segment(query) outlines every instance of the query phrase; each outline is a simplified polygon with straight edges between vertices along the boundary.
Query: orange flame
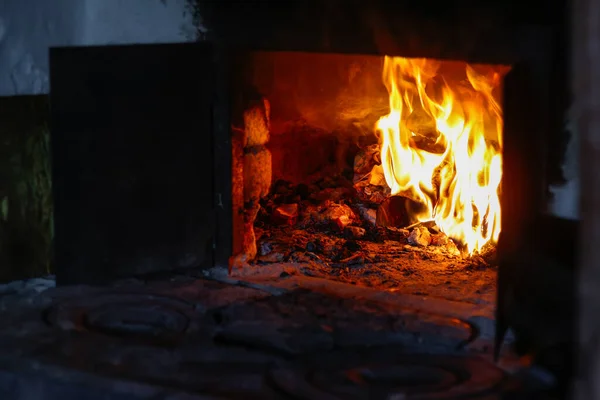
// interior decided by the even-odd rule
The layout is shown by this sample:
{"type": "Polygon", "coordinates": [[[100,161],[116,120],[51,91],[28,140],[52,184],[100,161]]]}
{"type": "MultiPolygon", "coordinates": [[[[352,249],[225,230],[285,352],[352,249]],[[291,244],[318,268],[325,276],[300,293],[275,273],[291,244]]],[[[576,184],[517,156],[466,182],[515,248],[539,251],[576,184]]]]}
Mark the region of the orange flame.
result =
{"type": "Polygon", "coordinates": [[[383,80],[389,93],[390,113],[380,119],[375,126],[380,138],[382,166],[386,182],[393,194],[401,194],[423,204],[423,211],[414,216],[419,222],[434,220],[440,229],[451,238],[462,245],[470,255],[480,251],[486,243],[497,243],[501,227],[501,211],[498,192],[502,174],[502,109],[491,93],[501,82],[501,66],[487,74],[478,73],[475,68],[468,65],[460,71],[465,79],[445,80],[438,72],[440,62],[427,59],[412,59],[396,57],[385,57],[383,69],[383,80]],[[420,148],[415,144],[415,139],[426,138],[440,151],[420,148]]]}

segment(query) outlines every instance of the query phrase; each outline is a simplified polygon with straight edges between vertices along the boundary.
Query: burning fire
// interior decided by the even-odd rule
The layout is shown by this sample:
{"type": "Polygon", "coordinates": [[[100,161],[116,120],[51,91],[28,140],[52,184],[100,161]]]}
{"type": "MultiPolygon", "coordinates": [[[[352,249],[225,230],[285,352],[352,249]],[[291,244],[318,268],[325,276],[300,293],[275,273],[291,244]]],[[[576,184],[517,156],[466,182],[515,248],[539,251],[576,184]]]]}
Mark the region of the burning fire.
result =
{"type": "Polygon", "coordinates": [[[382,167],[385,180],[394,195],[399,194],[409,198],[423,205],[423,210],[413,217],[422,222],[433,220],[444,233],[462,245],[470,255],[480,251],[485,244],[497,242],[501,228],[501,211],[498,192],[502,174],[502,109],[491,93],[501,82],[501,73],[496,70],[485,74],[468,65],[462,71],[463,80],[445,80],[438,73],[441,64],[434,60],[385,57],[383,71],[383,80],[389,93],[389,114],[379,119],[375,126],[380,138],[382,167]],[[417,142],[430,143],[426,148],[418,146],[417,142]]]}

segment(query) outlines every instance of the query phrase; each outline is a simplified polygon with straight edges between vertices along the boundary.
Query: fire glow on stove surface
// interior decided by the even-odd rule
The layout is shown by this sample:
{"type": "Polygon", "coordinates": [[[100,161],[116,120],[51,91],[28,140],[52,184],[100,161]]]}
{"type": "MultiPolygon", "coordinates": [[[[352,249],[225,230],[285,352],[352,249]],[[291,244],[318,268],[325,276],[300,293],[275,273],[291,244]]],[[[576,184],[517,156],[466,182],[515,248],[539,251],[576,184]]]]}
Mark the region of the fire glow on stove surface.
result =
{"type": "Polygon", "coordinates": [[[470,65],[464,62],[409,58],[279,52],[251,55],[252,64],[245,76],[250,93],[244,93],[245,100],[233,106],[233,178],[234,252],[229,268],[240,268],[250,264],[293,262],[309,265],[312,274],[356,280],[356,269],[379,270],[377,282],[360,275],[374,286],[386,285],[392,268],[404,275],[445,265],[460,266],[488,266],[501,230],[501,211],[499,197],[502,173],[502,79],[510,68],[502,65],[470,65]]]}

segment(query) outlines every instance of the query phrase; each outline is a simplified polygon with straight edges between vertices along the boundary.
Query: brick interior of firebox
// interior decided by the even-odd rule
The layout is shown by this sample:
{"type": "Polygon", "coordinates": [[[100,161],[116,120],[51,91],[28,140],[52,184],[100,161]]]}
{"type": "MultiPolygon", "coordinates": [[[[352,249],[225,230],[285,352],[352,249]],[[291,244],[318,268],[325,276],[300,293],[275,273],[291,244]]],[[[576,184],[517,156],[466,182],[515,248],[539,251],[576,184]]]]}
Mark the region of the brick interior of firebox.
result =
{"type": "MultiPolygon", "coordinates": [[[[403,196],[391,196],[383,174],[375,174],[373,167],[381,163],[379,141],[374,128],[378,119],[389,112],[389,95],[382,81],[383,57],[324,54],[260,52],[251,54],[252,64],[244,67],[245,91],[241,104],[234,104],[233,135],[233,209],[234,255],[230,261],[233,276],[255,277],[275,271],[279,278],[308,276],[328,279],[380,289],[492,305],[495,299],[496,265],[493,245],[475,256],[462,255],[459,247],[432,223],[418,223],[410,212],[419,205],[403,196]]],[[[436,143],[425,135],[415,135],[413,145],[434,152],[436,143]]],[[[465,62],[444,62],[448,71],[464,70],[465,62]]]]}

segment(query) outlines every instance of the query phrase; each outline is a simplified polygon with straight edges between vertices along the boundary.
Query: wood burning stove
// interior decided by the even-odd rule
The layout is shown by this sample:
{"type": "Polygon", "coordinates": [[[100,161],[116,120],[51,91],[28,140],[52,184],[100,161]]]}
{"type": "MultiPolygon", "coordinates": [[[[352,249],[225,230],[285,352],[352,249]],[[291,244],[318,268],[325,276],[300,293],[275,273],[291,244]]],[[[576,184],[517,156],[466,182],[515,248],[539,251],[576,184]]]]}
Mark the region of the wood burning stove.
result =
{"type": "MultiPolygon", "coordinates": [[[[310,264],[317,260],[330,270],[321,276],[356,284],[356,277],[339,278],[356,264],[372,271],[387,239],[408,264],[440,263],[437,253],[419,249],[419,231],[434,241],[440,226],[407,219],[406,201],[389,200],[389,180],[383,184],[379,209],[363,207],[365,192],[357,193],[357,164],[381,155],[381,142],[370,127],[390,109],[389,94],[380,78],[386,56],[435,61],[468,75],[470,66],[482,65],[501,79],[502,134],[495,145],[502,155],[501,208],[501,232],[497,250],[500,264],[522,250],[545,208],[557,140],[562,134],[562,118],[554,80],[562,71],[556,69],[556,32],[535,23],[513,23],[495,9],[471,9],[469,15],[453,15],[450,9],[429,10],[401,3],[397,6],[343,4],[318,6],[311,3],[290,5],[294,11],[258,8],[254,20],[239,18],[241,9],[227,22],[220,13],[231,9],[213,4],[213,37],[201,43],[52,49],[50,53],[57,280],[59,284],[106,283],[122,277],[187,268],[229,267],[244,278],[268,264],[290,262],[310,264]],[[361,97],[366,103],[355,105],[352,115],[340,116],[340,92],[345,90],[348,98],[361,97]],[[256,228],[284,240],[285,251],[272,251],[277,242],[256,236],[256,228]],[[312,211],[324,217],[325,224],[337,224],[319,233],[312,211]],[[322,262],[328,242],[339,253],[322,262]],[[350,176],[328,184],[325,178],[344,175],[350,165],[350,176]],[[308,9],[319,15],[315,19],[296,17],[308,9]],[[300,239],[291,231],[301,225],[307,235],[300,239]],[[308,176],[321,173],[319,182],[307,180],[308,176]],[[416,246],[407,250],[404,246],[408,239],[416,246]],[[294,113],[301,121],[290,126],[294,113]],[[329,94],[310,98],[320,90],[329,94]],[[330,242],[315,241],[321,234],[330,242]]],[[[388,293],[397,290],[398,282],[385,283],[383,279],[358,282],[388,293]]],[[[473,271],[473,259],[460,256],[451,262],[473,271]]],[[[268,279],[282,279],[296,272],[283,267],[268,279]]],[[[396,258],[379,259],[379,264],[393,269],[396,258]]],[[[434,270],[437,285],[453,284],[434,270]]],[[[419,269],[400,271],[406,281],[419,269]]],[[[441,73],[440,88],[451,81],[441,73]]],[[[412,295],[423,296],[422,288],[413,288],[412,295]]],[[[369,173],[377,163],[367,165],[369,173]]],[[[233,277],[220,277],[230,283],[233,277]]]]}
{"type": "MultiPolygon", "coordinates": [[[[230,55],[234,59],[232,72],[235,82],[231,94],[238,88],[247,88],[248,79],[239,77],[253,68],[262,72],[272,63],[252,68],[255,58],[286,58],[277,52],[295,50],[295,55],[290,55],[288,69],[302,68],[302,57],[299,52],[310,52],[316,71],[312,78],[317,79],[337,62],[331,53],[344,53],[348,59],[346,67],[352,64],[351,54],[386,55],[461,60],[469,62],[512,66],[505,78],[503,94],[504,130],[502,204],[503,221],[501,246],[505,246],[507,252],[513,251],[523,240],[522,236],[538,214],[544,210],[548,152],[553,146],[547,146],[547,139],[560,136],[561,125],[547,116],[554,114],[551,93],[553,89],[551,80],[554,51],[551,35],[542,28],[522,26],[516,28],[501,25],[488,29],[467,25],[464,20],[451,22],[443,16],[437,19],[414,12],[412,20],[405,15],[397,18],[405,23],[394,24],[393,16],[383,16],[374,11],[350,32],[348,26],[338,20],[336,24],[325,23],[323,30],[314,36],[300,34],[300,27],[286,29],[275,22],[260,24],[266,30],[235,41],[238,45],[230,55]],[[434,32],[449,32],[450,36],[438,35],[434,32]],[[263,50],[262,56],[256,52],[263,50]]],[[[218,247],[216,255],[221,265],[240,249],[230,249],[226,245],[218,247]]],[[[238,102],[230,117],[240,120],[245,108],[238,102]]],[[[230,132],[226,132],[224,138],[216,138],[229,148],[230,132]]],[[[246,98],[252,94],[246,93],[245,107],[258,100],[246,98]]],[[[239,218],[239,204],[234,206],[233,218],[239,218]]],[[[287,169],[292,168],[293,158],[286,157],[287,169]]],[[[234,235],[242,229],[243,223],[239,222],[234,230],[234,235]]],[[[277,21],[285,19],[275,13],[270,16],[277,21]]],[[[221,166],[224,171],[231,164],[228,159],[221,166]]],[[[314,144],[310,149],[314,151],[324,151],[314,144]]],[[[227,185],[219,192],[229,193],[227,185]]],[[[225,213],[229,212],[230,205],[225,203],[225,213]]],[[[321,146],[326,147],[328,141],[322,141],[321,146]]],[[[309,157],[305,157],[305,164],[309,163],[309,157]]],[[[279,104],[270,104],[272,109],[279,104]]],[[[227,221],[228,215],[221,215],[227,221]]],[[[238,156],[234,156],[233,166],[238,156]]],[[[273,165],[280,162],[276,158],[273,165]]],[[[242,25],[244,21],[235,20],[242,25]]],[[[225,244],[231,240],[226,237],[225,244]]]]}

